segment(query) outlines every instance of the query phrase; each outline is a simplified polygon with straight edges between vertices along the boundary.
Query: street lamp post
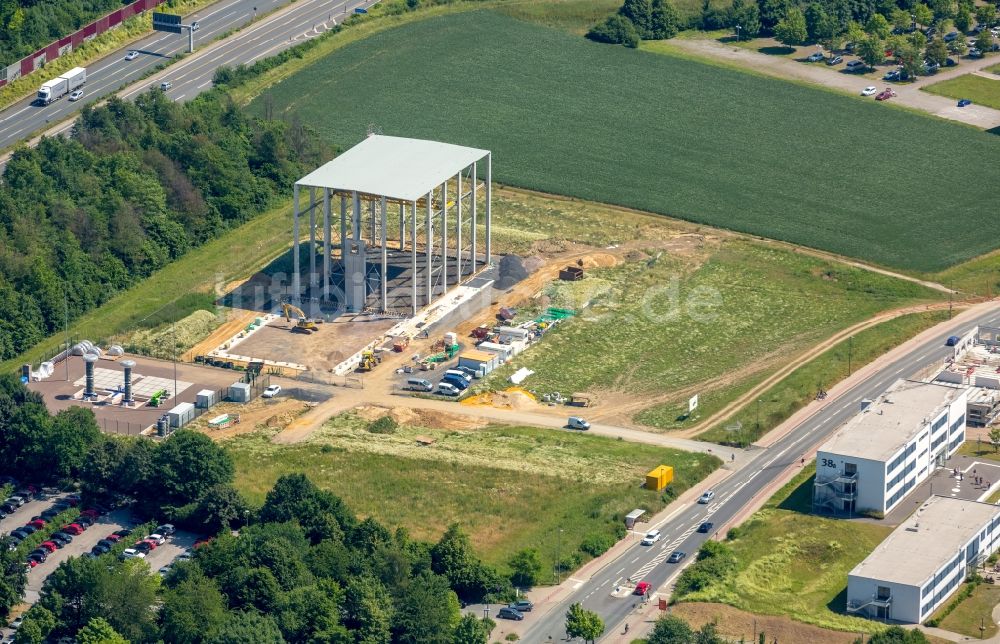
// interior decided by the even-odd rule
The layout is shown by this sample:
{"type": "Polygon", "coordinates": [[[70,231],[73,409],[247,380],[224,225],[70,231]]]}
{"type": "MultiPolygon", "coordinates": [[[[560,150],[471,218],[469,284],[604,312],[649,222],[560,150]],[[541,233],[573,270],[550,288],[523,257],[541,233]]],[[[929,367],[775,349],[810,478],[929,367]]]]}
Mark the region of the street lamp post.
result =
{"type": "Polygon", "coordinates": [[[561,583],[561,563],[560,559],[561,541],[561,534],[563,533],[563,529],[559,528],[557,535],[557,553],[555,565],[557,576],[557,584],[561,583]]]}
{"type": "Polygon", "coordinates": [[[741,39],[740,36],[742,27],[740,26],[742,25],[735,25],[736,34],[738,43],[741,39]]]}
{"type": "Polygon", "coordinates": [[[848,365],[849,377],[852,373],[852,368],[853,346],[853,336],[849,336],[849,348],[848,365]]]}
{"type": "Polygon", "coordinates": [[[756,418],[756,429],[759,434],[761,428],[760,419],[760,411],[762,400],[758,399],[757,403],[756,418]]]}

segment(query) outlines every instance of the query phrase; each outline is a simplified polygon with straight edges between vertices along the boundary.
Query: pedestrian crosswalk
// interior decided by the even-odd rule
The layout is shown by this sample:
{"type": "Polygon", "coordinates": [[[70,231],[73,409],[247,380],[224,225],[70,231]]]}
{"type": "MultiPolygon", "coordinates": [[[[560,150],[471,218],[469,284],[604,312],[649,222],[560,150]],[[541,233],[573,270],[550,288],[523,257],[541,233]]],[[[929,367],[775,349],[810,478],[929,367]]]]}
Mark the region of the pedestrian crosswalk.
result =
{"type": "MultiPolygon", "coordinates": [[[[654,558],[647,562],[630,576],[633,583],[643,579],[647,575],[654,569],[668,558],[670,554],[690,537],[698,529],[700,522],[690,526],[682,533],[671,542],[664,544],[660,547],[660,551],[654,558]]],[[[711,517],[721,506],[721,500],[708,506],[706,510],[705,520],[711,517]]]]}

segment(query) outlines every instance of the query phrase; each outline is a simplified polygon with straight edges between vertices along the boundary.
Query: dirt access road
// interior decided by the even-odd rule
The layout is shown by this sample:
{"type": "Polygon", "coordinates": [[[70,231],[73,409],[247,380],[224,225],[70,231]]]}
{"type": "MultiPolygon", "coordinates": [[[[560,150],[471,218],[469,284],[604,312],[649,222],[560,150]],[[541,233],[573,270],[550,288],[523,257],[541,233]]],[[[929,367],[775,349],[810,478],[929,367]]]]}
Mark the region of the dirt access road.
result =
{"type": "MultiPolygon", "coordinates": [[[[957,67],[943,69],[932,76],[920,77],[912,83],[887,85],[886,81],[874,80],[867,76],[846,73],[819,63],[805,63],[798,60],[814,52],[815,47],[800,47],[791,57],[770,55],[707,38],[697,39],[675,39],[670,41],[671,46],[693,55],[727,62],[779,78],[803,81],[857,95],[866,85],[874,85],[880,89],[890,85],[899,95],[890,101],[920,110],[939,117],[964,123],[985,129],[1000,127],[1000,110],[978,105],[958,108],[955,100],[921,91],[921,87],[966,74],[981,72],[983,68],[998,63],[995,57],[972,60],[964,59],[957,67]]],[[[1000,76],[980,74],[995,79],[1000,84],[1000,76]]]]}

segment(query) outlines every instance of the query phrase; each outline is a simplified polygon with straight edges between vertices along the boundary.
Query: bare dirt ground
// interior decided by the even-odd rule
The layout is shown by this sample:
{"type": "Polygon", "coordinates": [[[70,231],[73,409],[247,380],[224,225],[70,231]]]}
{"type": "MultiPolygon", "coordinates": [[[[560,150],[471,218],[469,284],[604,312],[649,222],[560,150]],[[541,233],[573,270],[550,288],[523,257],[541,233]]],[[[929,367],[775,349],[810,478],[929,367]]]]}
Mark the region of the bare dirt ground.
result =
{"type": "MultiPolygon", "coordinates": [[[[776,77],[804,81],[857,95],[865,85],[886,86],[886,81],[879,80],[888,67],[879,68],[878,81],[864,75],[848,74],[822,64],[807,64],[795,59],[805,57],[816,49],[804,46],[793,56],[774,56],[706,38],[698,39],[674,39],[670,44],[692,54],[728,62],[776,77]]],[[[986,129],[1000,126],[1000,111],[980,105],[958,108],[955,100],[921,91],[924,86],[980,70],[997,62],[995,56],[976,60],[963,59],[958,66],[941,70],[932,76],[920,77],[912,83],[891,85],[898,95],[892,101],[936,116],[986,129]]]]}
{"type": "Polygon", "coordinates": [[[258,398],[246,404],[222,403],[212,408],[211,412],[203,415],[194,421],[189,427],[204,433],[214,440],[220,441],[255,431],[261,427],[277,428],[286,426],[309,409],[309,404],[289,397],[280,397],[273,399],[258,398]],[[222,414],[239,414],[240,422],[225,429],[213,429],[208,426],[208,420],[222,414]]]}
{"type": "Polygon", "coordinates": [[[470,416],[443,412],[431,409],[422,409],[407,407],[386,407],[378,405],[362,405],[352,410],[367,421],[372,421],[385,416],[390,416],[398,423],[403,425],[451,430],[463,430],[478,429],[486,426],[490,423],[482,419],[470,416]]]}
{"type": "Polygon", "coordinates": [[[209,335],[181,356],[181,360],[187,362],[193,362],[195,357],[199,355],[206,355],[247,327],[261,313],[240,309],[227,309],[227,320],[209,335]]]}
{"type": "Polygon", "coordinates": [[[680,603],[671,607],[671,613],[685,619],[694,628],[698,628],[707,623],[715,621],[721,634],[748,642],[757,642],[755,634],[766,633],[766,641],[818,644],[852,644],[858,635],[830,630],[793,621],[787,617],[779,616],[757,615],[726,605],[709,603],[680,603]]]}
{"type": "Polygon", "coordinates": [[[378,319],[367,316],[349,316],[345,315],[332,322],[319,324],[315,333],[298,333],[291,330],[295,322],[288,323],[284,318],[278,318],[242,342],[234,349],[235,353],[269,360],[293,362],[321,371],[327,371],[358,351],[372,340],[379,337],[397,322],[392,319],[378,319]]]}

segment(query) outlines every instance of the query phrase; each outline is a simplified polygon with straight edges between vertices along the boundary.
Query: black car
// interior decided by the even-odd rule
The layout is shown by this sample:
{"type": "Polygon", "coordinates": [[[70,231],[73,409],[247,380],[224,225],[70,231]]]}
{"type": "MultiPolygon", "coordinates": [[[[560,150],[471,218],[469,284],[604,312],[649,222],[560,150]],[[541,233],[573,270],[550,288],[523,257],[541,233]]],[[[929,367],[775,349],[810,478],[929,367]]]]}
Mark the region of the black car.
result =
{"type": "Polygon", "coordinates": [[[509,619],[519,621],[524,619],[524,615],[519,611],[515,609],[506,606],[501,608],[500,608],[497,614],[498,617],[504,619],[509,619]]]}
{"type": "Polygon", "coordinates": [[[148,542],[142,541],[133,546],[134,550],[147,554],[152,550],[152,546],[148,542]]]}
{"type": "Polygon", "coordinates": [[[699,525],[698,530],[699,533],[708,533],[713,529],[714,525],[712,522],[704,522],[699,525]]]}
{"type": "Polygon", "coordinates": [[[132,534],[132,530],[130,529],[122,529],[112,533],[117,535],[122,538],[130,536],[132,534]]]}
{"type": "Polygon", "coordinates": [[[106,544],[99,543],[93,547],[91,551],[93,553],[96,555],[99,555],[107,553],[111,550],[110,546],[106,544]]]}
{"type": "Polygon", "coordinates": [[[75,523],[85,527],[89,527],[95,523],[94,518],[88,515],[80,515],[75,519],[75,523]]]}
{"type": "Polygon", "coordinates": [[[114,541],[107,539],[103,539],[99,541],[96,545],[104,545],[108,547],[110,550],[110,548],[114,547],[115,543],[114,541]]]}
{"type": "Polygon", "coordinates": [[[39,516],[43,519],[47,521],[51,520],[53,518],[58,515],[61,511],[54,508],[49,508],[41,513],[39,516]]]}
{"type": "Polygon", "coordinates": [[[26,530],[24,527],[13,531],[8,535],[12,538],[15,538],[19,540],[22,540],[31,534],[31,531],[26,530]]]}
{"type": "Polygon", "coordinates": [[[7,501],[0,505],[0,509],[7,514],[13,513],[18,507],[16,503],[9,501],[7,501]]]}
{"type": "Polygon", "coordinates": [[[667,560],[668,563],[678,563],[682,561],[686,557],[686,553],[680,551],[674,550],[670,555],[667,560]]]}
{"type": "Polygon", "coordinates": [[[48,556],[48,552],[43,549],[38,549],[33,551],[28,555],[28,559],[31,560],[33,559],[40,562],[45,562],[48,556]]]}
{"type": "Polygon", "coordinates": [[[64,545],[68,544],[73,541],[73,536],[63,532],[56,532],[50,536],[50,540],[51,540],[57,543],[61,543],[64,545]]]}

